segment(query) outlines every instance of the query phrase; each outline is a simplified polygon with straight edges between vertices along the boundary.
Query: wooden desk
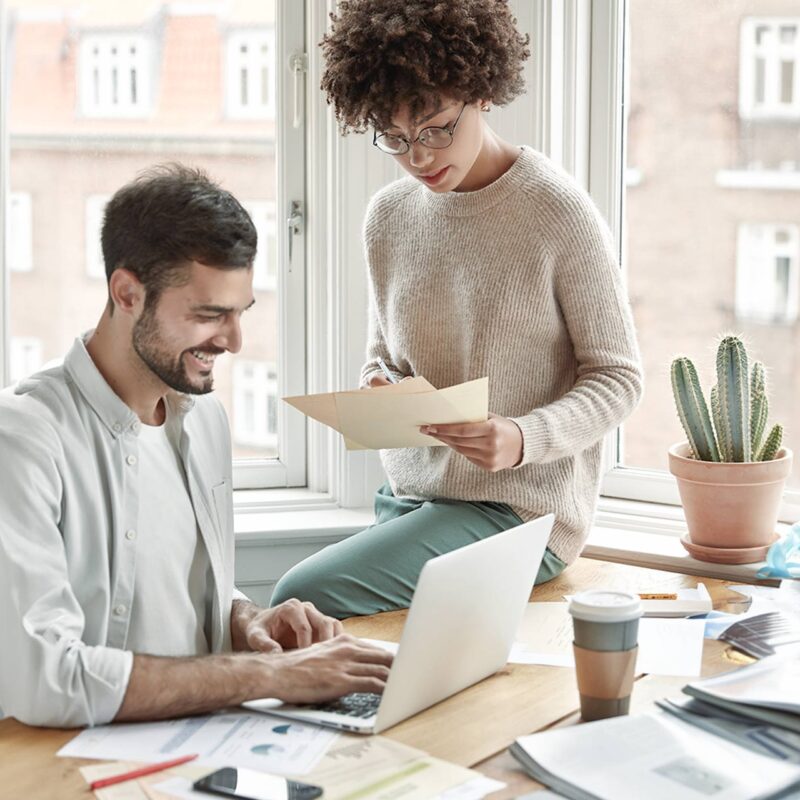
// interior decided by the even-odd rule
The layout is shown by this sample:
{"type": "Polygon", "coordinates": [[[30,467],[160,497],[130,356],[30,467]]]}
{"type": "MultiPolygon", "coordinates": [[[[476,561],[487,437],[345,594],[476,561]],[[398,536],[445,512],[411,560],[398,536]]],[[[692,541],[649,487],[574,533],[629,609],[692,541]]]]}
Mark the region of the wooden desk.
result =
{"type": "MultiPolygon", "coordinates": [[[[540,787],[523,773],[505,749],[517,736],[579,721],[577,691],[571,669],[528,665],[508,665],[497,674],[388,730],[383,735],[426,751],[441,758],[480,770],[509,784],[508,788],[491,796],[495,800],[511,798],[540,787]]],[[[55,758],[55,752],[75,735],[75,731],[30,728],[13,720],[1,720],[0,725],[0,798],[77,800],[91,796],[77,768],[89,761],[55,758]]],[[[598,586],[634,591],[672,592],[704,582],[711,593],[715,608],[735,612],[744,610],[749,601],[726,588],[730,581],[694,577],[581,558],[554,581],[535,590],[532,599],[537,601],[560,600],[563,595],[598,586]]],[[[345,628],[354,634],[398,642],[407,612],[399,611],[346,621],[345,628]]],[[[679,691],[687,680],[646,675],[637,680],[632,700],[634,712],[648,707],[653,700],[679,691]]],[[[710,675],[750,661],[719,641],[705,641],[703,675],[710,675]]]]}

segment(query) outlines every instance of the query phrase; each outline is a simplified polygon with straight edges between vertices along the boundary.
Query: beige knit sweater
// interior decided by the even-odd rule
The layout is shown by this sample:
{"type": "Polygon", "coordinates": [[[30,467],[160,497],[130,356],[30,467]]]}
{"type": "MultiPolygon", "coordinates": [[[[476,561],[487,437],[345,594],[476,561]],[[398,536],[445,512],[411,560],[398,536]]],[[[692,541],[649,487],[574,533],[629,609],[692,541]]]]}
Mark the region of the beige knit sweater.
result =
{"type": "Polygon", "coordinates": [[[523,431],[524,453],[520,466],[490,474],[447,447],[385,450],[380,454],[394,494],[401,496],[504,502],[525,521],[553,511],[557,520],[548,546],[567,564],[576,559],[589,532],[599,485],[603,436],[631,413],[642,393],[642,376],[633,323],[609,232],[593,202],[574,180],[539,153],[526,146],[510,169],[495,182],[478,191],[435,194],[411,177],[391,183],[374,197],[367,212],[364,235],[370,280],[370,330],[362,384],[378,372],[377,358],[381,356],[398,376],[421,375],[440,388],[488,375],[490,411],[513,419],[523,431]]]}

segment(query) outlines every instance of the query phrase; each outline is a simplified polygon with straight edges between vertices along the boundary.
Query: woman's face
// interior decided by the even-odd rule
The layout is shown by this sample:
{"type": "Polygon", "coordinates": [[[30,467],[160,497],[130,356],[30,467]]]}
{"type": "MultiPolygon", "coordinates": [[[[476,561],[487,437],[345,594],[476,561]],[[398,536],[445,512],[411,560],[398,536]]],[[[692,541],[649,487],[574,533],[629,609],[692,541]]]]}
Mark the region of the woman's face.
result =
{"type": "Polygon", "coordinates": [[[411,119],[408,107],[404,105],[399,107],[392,119],[392,124],[384,133],[394,136],[402,136],[409,142],[414,142],[406,153],[393,156],[405,170],[433,191],[440,193],[457,190],[473,167],[483,144],[484,125],[480,111],[481,103],[466,104],[448,97],[441,97],[415,119],[411,119]],[[437,149],[428,147],[420,141],[414,141],[425,128],[446,128],[453,131],[452,142],[448,147],[437,149]]]}

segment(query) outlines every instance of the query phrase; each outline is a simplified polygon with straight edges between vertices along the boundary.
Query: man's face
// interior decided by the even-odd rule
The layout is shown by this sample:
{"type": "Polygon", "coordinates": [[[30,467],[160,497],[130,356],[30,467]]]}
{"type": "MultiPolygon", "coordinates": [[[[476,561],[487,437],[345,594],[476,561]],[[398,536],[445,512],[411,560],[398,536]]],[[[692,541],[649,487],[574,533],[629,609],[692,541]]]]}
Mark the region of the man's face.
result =
{"type": "Polygon", "coordinates": [[[227,351],[235,353],[241,349],[240,316],[254,303],[252,287],[252,269],[244,268],[223,270],[192,262],[189,268],[189,280],[185,285],[165,289],[153,307],[144,310],[133,326],[132,347],[144,363],[165,385],[176,391],[191,394],[205,394],[213,389],[213,369],[216,356],[227,351]]]}
{"type": "Polygon", "coordinates": [[[393,125],[385,132],[404,136],[409,141],[413,141],[423,129],[430,127],[443,127],[453,130],[453,125],[457,122],[450,145],[442,149],[428,148],[420,142],[414,143],[408,152],[394,157],[404,169],[435,192],[440,193],[456,190],[469,174],[481,149],[483,138],[483,130],[478,103],[464,106],[462,102],[442,96],[417,119],[412,119],[407,106],[400,106],[393,118],[393,125]]]}

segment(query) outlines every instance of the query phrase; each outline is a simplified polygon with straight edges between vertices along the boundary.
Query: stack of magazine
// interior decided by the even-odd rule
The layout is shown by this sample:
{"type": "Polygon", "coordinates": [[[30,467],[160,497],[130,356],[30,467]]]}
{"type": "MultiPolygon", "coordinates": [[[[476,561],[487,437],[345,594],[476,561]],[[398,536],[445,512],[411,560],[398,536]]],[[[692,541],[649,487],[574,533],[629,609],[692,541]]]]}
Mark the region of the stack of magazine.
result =
{"type": "Polygon", "coordinates": [[[735,671],[692,683],[683,689],[690,698],[659,703],[664,710],[567,727],[519,738],[510,749],[531,776],[568,798],[579,800],[693,800],[757,800],[761,798],[800,798],[800,658],[793,656],[774,656],[735,671]]]}

